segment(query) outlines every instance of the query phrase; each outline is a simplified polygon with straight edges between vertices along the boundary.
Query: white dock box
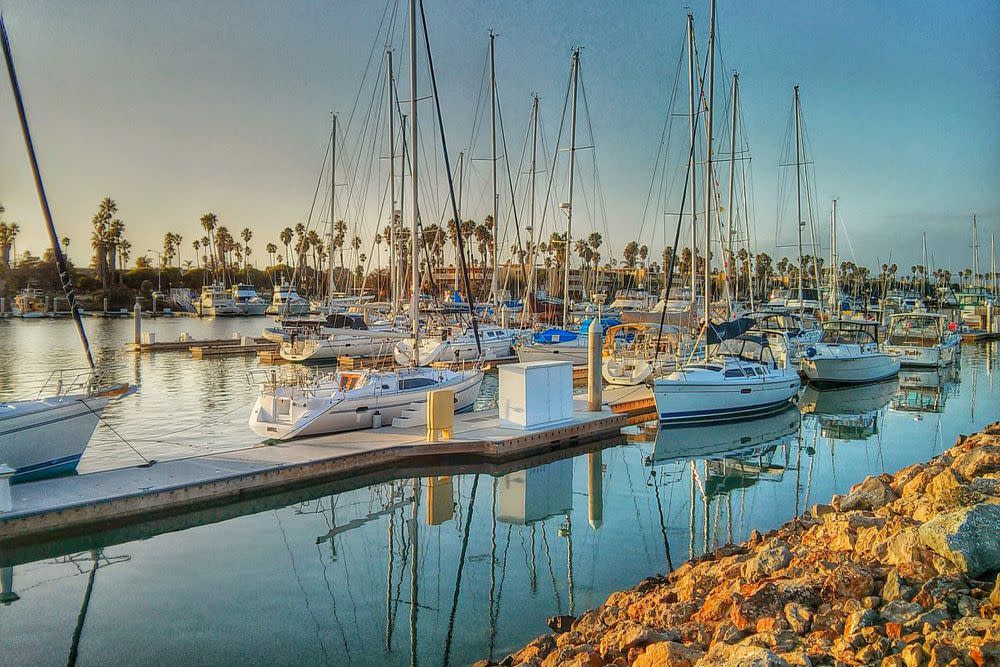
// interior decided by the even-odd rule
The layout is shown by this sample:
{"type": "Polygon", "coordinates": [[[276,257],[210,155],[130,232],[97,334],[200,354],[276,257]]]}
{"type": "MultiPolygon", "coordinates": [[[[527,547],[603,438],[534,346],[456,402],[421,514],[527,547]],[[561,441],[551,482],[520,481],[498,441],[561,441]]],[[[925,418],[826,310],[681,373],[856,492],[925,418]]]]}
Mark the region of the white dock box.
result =
{"type": "Polygon", "coordinates": [[[571,361],[540,361],[499,366],[499,395],[498,402],[500,426],[506,428],[535,428],[571,420],[573,415],[573,374],[571,361]]]}

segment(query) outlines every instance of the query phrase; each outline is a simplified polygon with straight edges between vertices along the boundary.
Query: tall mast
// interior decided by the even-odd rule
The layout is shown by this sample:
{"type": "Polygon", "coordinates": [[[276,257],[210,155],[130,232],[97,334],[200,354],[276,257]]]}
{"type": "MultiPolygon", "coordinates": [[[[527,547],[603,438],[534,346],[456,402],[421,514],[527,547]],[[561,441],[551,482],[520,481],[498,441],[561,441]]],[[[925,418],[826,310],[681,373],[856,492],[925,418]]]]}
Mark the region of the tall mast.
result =
{"type": "Polygon", "coordinates": [[[37,193],[62,287],[87,359],[88,365],[92,370],[95,366],[75,295],[75,289],[53,221],[31,135],[25,108],[18,81],[8,37],[2,17],[0,15],[0,43],[4,56],[26,148],[31,166],[37,193]]]}
{"type": "Polygon", "coordinates": [[[328,238],[328,254],[329,258],[328,267],[328,309],[332,310],[334,286],[334,272],[333,267],[334,245],[335,203],[336,183],[336,139],[337,115],[332,112],[331,145],[331,163],[330,176],[331,180],[330,185],[331,189],[330,202],[328,238]]]}
{"type": "Polygon", "coordinates": [[[794,106],[796,159],[795,158],[796,171],[797,223],[798,252],[799,264],[797,274],[799,310],[800,318],[804,312],[803,292],[803,265],[802,242],[802,230],[804,223],[802,219],[801,184],[801,127],[799,93],[799,85],[794,85],[794,106]]]}
{"type": "Polygon", "coordinates": [[[409,27],[410,47],[409,63],[410,85],[410,140],[408,150],[411,177],[410,200],[411,236],[411,283],[410,316],[412,322],[414,365],[419,367],[419,340],[419,249],[418,226],[419,213],[418,204],[418,142],[417,103],[418,96],[417,83],[417,41],[416,0],[409,0],[410,23],[409,27]]]}
{"type": "Polygon", "coordinates": [[[973,213],[973,265],[972,269],[973,273],[972,278],[972,286],[977,287],[979,286],[979,256],[978,252],[979,248],[978,240],[977,223],[976,215],[973,213]]]}
{"type": "Polygon", "coordinates": [[[709,321],[711,290],[711,232],[712,218],[711,214],[713,190],[712,148],[713,126],[714,85],[715,18],[715,0],[712,0],[710,6],[710,18],[708,68],[708,80],[706,94],[706,152],[705,209],[705,274],[704,279],[705,321],[707,326],[709,321]]]}
{"type": "Polygon", "coordinates": [[[395,156],[394,125],[395,110],[393,80],[392,50],[387,48],[386,53],[387,77],[386,81],[387,95],[387,132],[389,175],[389,200],[390,204],[389,235],[388,242],[389,246],[390,300],[390,312],[395,315],[398,294],[397,287],[398,272],[395,263],[396,256],[395,247],[397,241],[396,224],[395,156]]]}
{"type": "MultiPolygon", "coordinates": [[[[694,146],[696,142],[696,116],[700,99],[699,88],[696,76],[696,65],[694,19],[692,14],[688,14],[688,53],[689,75],[689,113],[690,145],[694,146]]],[[[697,205],[696,160],[692,159],[690,163],[690,170],[691,230],[690,252],[691,254],[690,283],[692,313],[696,313],[697,275],[697,205]]]]}
{"type": "Polygon", "coordinates": [[[991,232],[991,277],[992,287],[991,292],[996,294],[997,288],[997,269],[995,249],[995,234],[991,232]]]}
{"type": "MultiPolygon", "coordinates": [[[[464,184],[464,151],[460,151],[458,158],[458,163],[457,167],[459,184],[458,188],[457,203],[457,208],[461,213],[464,184]]],[[[459,274],[460,262],[457,256],[456,257],[453,288],[457,294],[459,290],[459,274]]],[[[456,222],[456,255],[458,251],[457,235],[461,235],[461,214],[456,222]]]]}
{"type": "Polygon", "coordinates": [[[927,256],[926,233],[925,231],[922,235],[922,291],[921,296],[924,297],[927,295],[927,283],[928,265],[927,256]]]}
{"type": "Polygon", "coordinates": [[[535,246],[534,239],[536,195],[536,183],[538,123],[539,101],[538,95],[534,93],[532,104],[532,142],[530,172],[529,246],[529,258],[530,264],[528,282],[528,298],[525,304],[530,314],[530,305],[534,297],[535,269],[535,246]]]}
{"type": "Polygon", "coordinates": [[[838,270],[839,259],[838,255],[837,232],[837,199],[832,199],[831,224],[831,245],[830,288],[831,286],[830,295],[831,307],[834,317],[840,317],[839,275],[838,270]]]}
{"type": "Polygon", "coordinates": [[[571,117],[568,180],[568,194],[567,227],[564,251],[565,270],[564,275],[563,312],[563,325],[567,324],[569,320],[569,307],[570,297],[569,293],[570,279],[570,259],[573,206],[574,174],[575,167],[577,99],[579,70],[579,47],[573,50],[572,63],[573,80],[571,117]]]}
{"type": "Polygon", "coordinates": [[[727,268],[726,275],[727,295],[730,300],[735,296],[739,296],[735,293],[738,287],[738,275],[735,264],[733,250],[734,240],[736,233],[736,222],[734,212],[734,199],[736,152],[736,129],[738,114],[739,72],[734,72],[732,87],[732,105],[730,136],[730,156],[728,198],[728,218],[727,268]],[[730,289],[730,277],[736,278],[730,289]]]}
{"type": "Polygon", "coordinates": [[[494,43],[496,34],[491,30],[489,36],[490,83],[491,97],[491,159],[492,193],[493,242],[492,255],[491,300],[498,300],[498,267],[497,262],[498,250],[497,246],[499,221],[498,214],[497,165],[497,110],[494,43]]]}

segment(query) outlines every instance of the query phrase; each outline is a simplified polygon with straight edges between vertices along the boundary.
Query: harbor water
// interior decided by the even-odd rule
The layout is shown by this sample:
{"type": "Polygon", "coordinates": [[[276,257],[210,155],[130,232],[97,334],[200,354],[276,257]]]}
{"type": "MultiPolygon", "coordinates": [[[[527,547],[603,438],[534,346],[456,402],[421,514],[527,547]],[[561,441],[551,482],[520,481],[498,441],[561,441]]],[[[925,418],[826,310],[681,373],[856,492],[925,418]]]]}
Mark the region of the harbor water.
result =
{"type": "MultiPolygon", "coordinates": [[[[995,368],[998,342],[963,346],[960,365],[938,371],[903,370],[898,380],[843,390],[803,389],[798,406],[771,417],[728,425],[660,430],[654,424],[629,427],[623,438],[505,465],[401,471],[334,483],[175,518],[0,554],[0,662],[7,664],[130,665],[134,664],[463,665],[488,656],[497,659],[545,631],[546,617],[580,613],[651,574],[663,573],[714,547],[778,525],[871,474],[891,472],[941,452],[958,436],[1000,419],[1000,386],[995,368]]],[[[87,322],[97,360],[115,380],[139,383],[139,393],[109,407],[81,465],[81,471],[224,451],[255,443],[245,423],[255,392],[245,375],[259,366],[255,356],[193,359],[185,352],[134,355],[123,350],[133,334],[131,320],[92,320],[87,322]]],[[[69,321],[0,322],[5,362],[0,368],[0,400],[22,396],[51,370],[81,365],[74,331],[69,321]]],[[[196,338],[229,338],[232,331],[256,335],[267,320],[163,319],[143,323],[163,341],[186,331],[196,338]]],[[[495,397],[495,380],[484,387],[483,406],[495,397]]]]}

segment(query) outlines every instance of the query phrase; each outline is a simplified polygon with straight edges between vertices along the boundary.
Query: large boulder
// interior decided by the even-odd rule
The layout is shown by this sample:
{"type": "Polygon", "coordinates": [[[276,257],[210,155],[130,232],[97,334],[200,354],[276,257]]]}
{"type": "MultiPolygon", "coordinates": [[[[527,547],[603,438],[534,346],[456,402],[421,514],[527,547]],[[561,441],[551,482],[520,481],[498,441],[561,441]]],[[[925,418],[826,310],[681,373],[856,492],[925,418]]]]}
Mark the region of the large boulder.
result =
{"type": "Polygon", "coordinates": [[[667,641],[649,645],[641,655],[632,663],[632,667],[658,667],[669,664],[673,667],[691,667],[705,655],[703,651],[695,647],[690,647],[677,642],[667,641]]]}
{"type": "Polygon", "coordinates": [[[786,567],[792,558],[792,553],[784,542],[777,542],[760,550],[751,558],[744,563],[742,573],[743,577],[750,581],[766,577],[786,567]]]}
{"type": "Polygon", "coordinates": [[[781,657],[765,648],[740,644],[732,645],[722,643],[714,645],[705,657],[697,663],[697,667],[788,667],[789,663],[781,657]]]}
{"type": "Polygon", "coordinates": [[[982,503],[940,514],[924,524],[917,531],[922,543],[951,562],[969,577],[976,577],[982,574],[1000,569],[1000,515],[1000,503],[982,503]]]}
{"type": "Polygon", "coordinates": [[[892,480],[887,475],[878,477],[870,477],[854,487],[840,502],[840,511],[861,510],[873,510],[896,500],[898,496],[886,479],[892,480]]]}

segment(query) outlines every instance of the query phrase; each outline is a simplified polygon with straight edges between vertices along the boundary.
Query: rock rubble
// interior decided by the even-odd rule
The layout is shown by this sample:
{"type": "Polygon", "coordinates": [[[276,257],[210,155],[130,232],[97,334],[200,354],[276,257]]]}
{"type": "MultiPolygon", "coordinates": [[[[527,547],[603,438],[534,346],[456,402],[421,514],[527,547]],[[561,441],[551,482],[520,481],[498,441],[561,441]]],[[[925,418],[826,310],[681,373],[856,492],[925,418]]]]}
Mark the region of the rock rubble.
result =
{"type": "Polygon", "coordinates": [[[481,661],[480,665],[547,667],[562,665],[579,667],[671,665],[681,667],[820,665],[879,665],[883,667],[986,667],[1000,662],[1000,422],[975,435],[960,438],[952,448],[928,462],[912,465],[892,475],[871,476],[826,505],[819,505],[768,534],[753,533],[747,543],[725,546],[689,562],[665,577],[650,577],[631,589],[611,594],[603,605],[576,618],[562,616],[549,621],[556,634],[543,635],[498,663],[481,661]]]}

